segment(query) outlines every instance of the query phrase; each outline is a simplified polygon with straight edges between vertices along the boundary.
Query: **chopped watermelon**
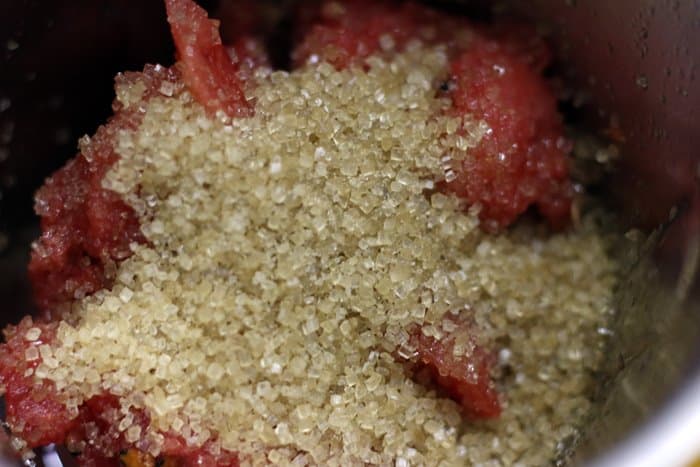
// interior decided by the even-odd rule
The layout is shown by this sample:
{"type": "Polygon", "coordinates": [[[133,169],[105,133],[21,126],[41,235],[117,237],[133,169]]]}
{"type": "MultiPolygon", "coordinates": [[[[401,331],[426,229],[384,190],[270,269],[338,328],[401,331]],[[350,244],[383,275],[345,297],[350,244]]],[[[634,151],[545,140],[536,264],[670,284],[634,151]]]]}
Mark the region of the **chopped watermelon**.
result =
{"type": "Polygon", "coordinates": [[[62,443],[66,433],[76,426],[75,416],[71,416],[65,406],[60,400],[52,381],[34,381],[33,372],[42,361],[39,351],[39,345],[52,343],[55,338],[57,323],[36,323],[30,317],[26,317],[16,326],[8,326],[4,331],[5,343],[0,345],[0,385],[4,390],[6,413],[6,421],[11,428],[13,435],[22,439],[31,448],[53,443],[62,443]],[[37,339],[31,341],[27,339],[27,333],[35,328],[41,331],[37,339]]]}
{"type": "MultiPolygon", "coordinates": [[[[111,280],[105,268],[131,256],[130,244],[145,242],[136,213],[115,193],[102,187],[103,176],[118,159],[114,146],[119,131],[136,129],[141,114],[125,108],[116,100],[114,106],[115,114],[106,125],[101,126],[82,148],[82,152],[49,178],[36,194],[35,211],[41,218],[42,236],[34,243],[28,270],[36,302],[45,317],[59,317],[60,305],[110,286],[111,280]]],[[[149,65],[140,73],[126,73],[118,76],[116,80],[126,86],[137,81],[146,85],[142,98],[146,100],[158,94],[163,82],[175,83],[178,79],[176,72],[163,67],[149,65]]]]}
{"type": "Polygon", "coordinates": [[[341,2],[331,1],[302,4],[298,12],[297,34],[302,37],[292,54],[293,63],[297,66],[320,61],[326,61],[341,69],[353,64],[362,65],[363,59],[377,52],[385,51],[390,53],[402,50],[410,39],[420,39],[427,43],[450,43],[452,31],[460,29],[467,24],[463,19],[451,18],[413,2],[404,2],[360,0],[341,2]]]}
{"type": "Polygon", "coordinates": [[[453,163],[456,177],[445,184],[445,189],[465,199],[469,205],[477,204],[481,206],[481,217],[487,230],[495,231],[509,225],[531,206],[536,206],[541,215],[556,229],[568,224],[573,189],[569,180],[566,155],[570,148],[570,143],[564,136],[563,124],[557,110],[557,102],[541,75],[528,64],[529,58],[517,55],[497,41],[483,40],[476,43],[457,57],[451,64],[453,87],[449,94],[453,102],[452,112],[457,115],[468,115],[486,122],[489,128],[478,146],[453,163]]]}
{"type": "Polygon", "coordinates": [[[253,107],[244,94],[242,81],[237,72],[240,60],[234,62],[221,41],[218,29],[218,21],[209,19],[206,11],[191,0],[166,0],[167,14],[179,59],[179,65],[183,79],[194,98],[212,114],[221,111],[230,117],[244,117],[252,115],[253,107]]]}
{"type": "Polygon", "coordinates": [[[492,358],[490,352],[475,343],[473,337],[475,330],[467,323],[455,317],[445,318],[455,324],[449,333],[438,338],[424,334],[420,326],[414,326],[410,331],[409,346],[416,352],[409,360],[414,374],[428,377],[428,382],[437,386],[441,392],[459,404],[467,417],[474,419],[485,419],[498,417],[501,412],[499,397],[491,377],[492,358]],[[459,352],[455,352],[458,342],[462,348],[459,352]]]}

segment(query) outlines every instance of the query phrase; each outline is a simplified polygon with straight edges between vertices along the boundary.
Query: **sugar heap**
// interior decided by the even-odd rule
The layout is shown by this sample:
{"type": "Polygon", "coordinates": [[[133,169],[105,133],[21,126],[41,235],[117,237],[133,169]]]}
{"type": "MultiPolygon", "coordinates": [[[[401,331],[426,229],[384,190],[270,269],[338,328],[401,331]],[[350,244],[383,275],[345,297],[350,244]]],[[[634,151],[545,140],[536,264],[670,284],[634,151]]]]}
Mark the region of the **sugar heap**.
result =
{"type": "Polygon", "coordinates": [[[288,72],[259,72],[254,92],[256,116],[227,122],[210,119],[183,88],[165,82],[160,96],[143,103],[139,83],[119,87],[118,98],[128,108],[142,107],[143,120],[137,132],[123,131],[116,150],[122,157],[104,182],[138,211],[149,245],[133,246],[134,255],[117,267],[115,287],[76,302],[71,316],[59,325],[57,346],[40,348],[43,361],[34,375],[53,380],[71,408],[104,389],[121,397],[122,411],[113,420],[139,448],[157,455],[164,431],[173,430],[198,446],[219,433],[214,447],[238,451],[243,463],[447,465],[473,463],[485,465],[541,465],[554,456],[559,441],[575,433],[576,424],[586,410],[591,371],[600,361],[602,339],[595,330],[606,322],[614,268],[605,255],[603,242],[590,227],[550,236],[526,227],[498,237],[481,232],[476,212],[464,212],[457,199],[435,191],[434,181],[445,177],[446,159],[463,154],[488,130],[482,123],[440,115],[449,102],[435,97],[438,81],[448,63],[443,51],[412,46],[389,62],[371,57],[369,68],[338,71],[323,63],[288,72]],[[463,314],[473,320],[482,340],[501,349],[497,375],[505,406],[501,419],[477,424],[463,420],[455,403],[412,381],[394,355],[408,343],[406,329],[414,322],[438,339],[446,330],[445,313],[463,314]],[[131,422],[128,407],[147,408],[153,423],[147,434],[131,422]]]}

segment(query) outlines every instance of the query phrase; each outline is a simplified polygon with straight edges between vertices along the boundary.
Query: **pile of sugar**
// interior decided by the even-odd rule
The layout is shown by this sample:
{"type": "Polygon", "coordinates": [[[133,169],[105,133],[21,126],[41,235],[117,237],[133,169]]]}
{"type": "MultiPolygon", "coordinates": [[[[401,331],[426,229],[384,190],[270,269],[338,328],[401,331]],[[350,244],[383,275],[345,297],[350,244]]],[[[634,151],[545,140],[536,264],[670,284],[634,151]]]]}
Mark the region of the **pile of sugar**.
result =
{"type": "Polygon", "coordinates": [[[371,57],[369,70],[336,71],[324,63],[289,72],[260,73],[257,77],[255,117],[226,122],[208,118],[182,87],[166,83],[161,96],[142,103],[139,83],[116,90],[125,107],[141,106],[143,122],[137,132],[123,132],[116,149],[122,158],[104,181],[138,211],[150,245],[133,247],[134,255],[118,267],[114,288],[76,302],[71,317],[59,325],[57,346],[39,348],[43,361],[34,375],[53,380],[74,411],[83,399],[106,390],[121,397],[122,413],[114,421],[139,448],[157,455],[164,431],[174,430],[195,446],[219,433],[213,447],[239,451],[243,463],[350,465],[361,463],[407,465],[543,465],[555,455],[559,443],[571,434],[587,409],[592,370],[599,364],[603,336],[595,331],[606,322],[614,271],[593,228],[549,236],[525,228],[495,237],[481,232],[475,212],[464,213],[456,199],[431,191],[452,158],[474,146],[486,129],[482,123],[438,116],[449,102],[435,98],[437,81],[447,70],[444,52],[414,46],[389,62],[371,57]],[[439,337],[444,330],[442,318],[448,312],[472,316],[485,340],[499,346],[498,382],[504,397],[504,414],[494,422],[471,423],[462,419],[457,404],[410,380],[393,354],[406,349],[406,328],[412,323],[423,323],[425,332],[439,337]],[[153,420],[146,434],[127,415],[129,407],[147,408],[153,420]]]}

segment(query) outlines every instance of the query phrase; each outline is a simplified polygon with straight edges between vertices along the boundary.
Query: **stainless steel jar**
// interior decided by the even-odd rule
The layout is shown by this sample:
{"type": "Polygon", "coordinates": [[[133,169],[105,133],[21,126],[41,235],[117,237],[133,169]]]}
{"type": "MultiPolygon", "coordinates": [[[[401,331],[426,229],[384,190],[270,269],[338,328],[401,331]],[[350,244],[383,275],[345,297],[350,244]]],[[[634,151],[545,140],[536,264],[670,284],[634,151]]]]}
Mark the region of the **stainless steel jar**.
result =
{"type": "MultiPolygon", "coordinates": [[[[577,92],[581,117],[591,129],[614,139],[622,156],[616,174],[608,178],[605,194],[626,225],[640,240],[640,251],[620,251],[625,267],[616,300],[615,345],[611,346],[594,408],[583,437],[571,448],[571,457],[561,462],[606,467],[683,466],[700,453],[700,174],[700,2],[696,0],[515,0],[508,2],[466,1],[438,2],[459,9],[526,15],[542,26],[557,46],[559,70],[577,92]]],[[[34,3],[5,0],[0,6],[0,299],[3,303],[0,324],[15,321],[30,308],[24,269],[30,240],[37,234],[31,211],[31,194],[43,177],[74,152],[74,140],[106,115],[111,94],[111,77],[120,69],[137,68],[146,61],[168,62],[172,54],[161,2],[119,1],[34,3]]]]}

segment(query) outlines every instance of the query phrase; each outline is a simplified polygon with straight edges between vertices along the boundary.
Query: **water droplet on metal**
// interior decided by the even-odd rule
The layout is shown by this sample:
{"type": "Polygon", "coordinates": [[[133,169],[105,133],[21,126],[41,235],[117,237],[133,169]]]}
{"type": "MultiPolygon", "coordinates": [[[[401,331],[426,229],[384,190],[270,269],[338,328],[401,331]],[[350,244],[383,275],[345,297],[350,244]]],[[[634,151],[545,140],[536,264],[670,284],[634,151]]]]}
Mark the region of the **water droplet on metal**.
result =
{"type": "Polygon", "coordinates": [[[647,90],[649,85],[648,78],[644,75],[641,75],[637,76],[636,81],[637,86],[643,89],[647,90]]]}

